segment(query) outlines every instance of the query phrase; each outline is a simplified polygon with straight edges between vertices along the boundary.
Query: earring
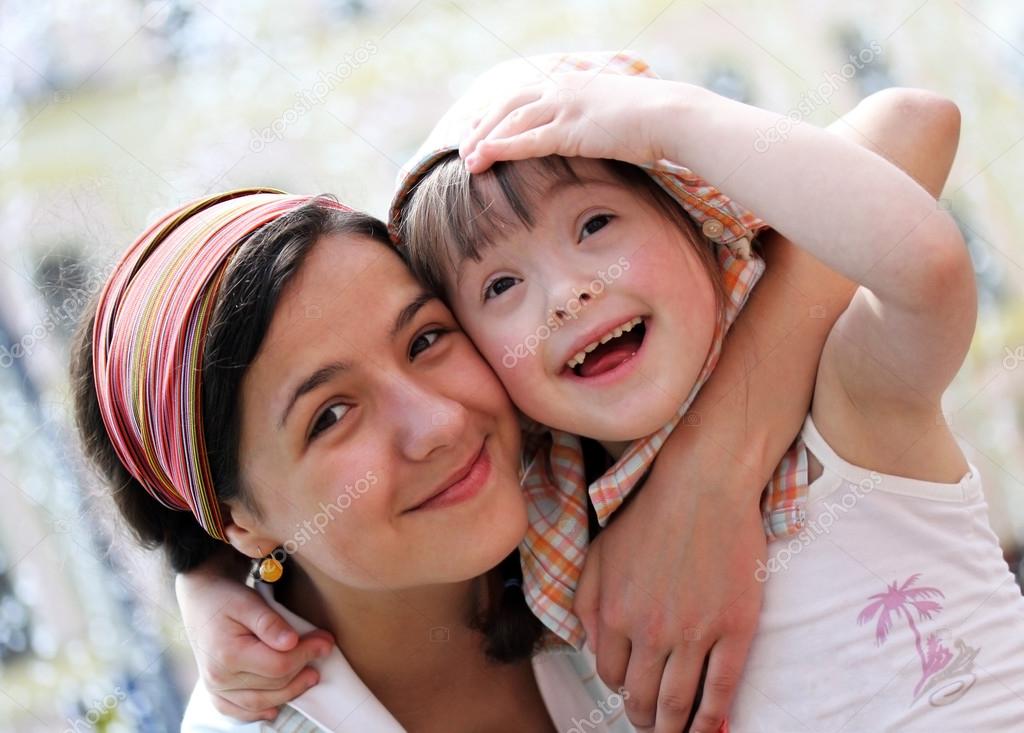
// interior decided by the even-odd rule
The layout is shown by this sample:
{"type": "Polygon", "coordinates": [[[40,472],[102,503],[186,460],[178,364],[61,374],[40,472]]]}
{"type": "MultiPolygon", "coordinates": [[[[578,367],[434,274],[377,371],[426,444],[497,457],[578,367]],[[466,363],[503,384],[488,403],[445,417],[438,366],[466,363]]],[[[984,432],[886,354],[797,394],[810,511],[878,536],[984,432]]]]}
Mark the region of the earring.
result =
{"type": "Polygon", "coordinates": [[[276,553],[282,550],[279,548],[269,555],[259,560],[254,560],[252,574],[254,578],[267,583],[273,583],[279,581],[283,574],[283,565],[282,561],[277,559],[276,553]]]}

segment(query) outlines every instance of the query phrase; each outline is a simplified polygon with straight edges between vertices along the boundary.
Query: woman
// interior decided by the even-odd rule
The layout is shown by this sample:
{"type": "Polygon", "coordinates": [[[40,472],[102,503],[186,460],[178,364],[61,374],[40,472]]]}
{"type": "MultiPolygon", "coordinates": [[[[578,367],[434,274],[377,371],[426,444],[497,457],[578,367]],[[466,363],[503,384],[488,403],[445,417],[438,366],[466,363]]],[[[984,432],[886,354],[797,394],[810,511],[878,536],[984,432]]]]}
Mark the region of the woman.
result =
{"type": "MultiPolygon", "coordinates": [[[[278,597],[283,607],[336,635],[354,672],[367,686],[316,714],[331,730],[356,730],[445,730],[452,714],[478,729],[548,730],[559,717],[561,679],[546,681],[529,663],[489,664],[479,638],[502,588],[493,569],[513,551],[525,532],[526,510],[517,483],[518,424],[503,389],[439,301],[422,291],[391,247],[382,224],[328,200],[243,190],[198,201],[163,218],[130,249],[99,298],[95,326],[84,329],[74,366],[78,421],[89,452],[111,480],[120,510],[143,542],[168,549],[175,569],[185,571],[218,550],[219,539],[252,559],[295,541],[278,597]],[[303,522],[327,510],[332,525],[315,544],[298,546],[303,522]],[[321,404],[325,385],[346,392],[346,403],[321,404]],[[348,485],[360,492],[342,511],[336,501],[348,485]],[[541,691],[554,696],[549,714],[541,691]]],[[[352,675],[340,654],[333,661],[339,676],[352,675]]],[[[283,729],[286,715],[268,729],[283,729]]]]}

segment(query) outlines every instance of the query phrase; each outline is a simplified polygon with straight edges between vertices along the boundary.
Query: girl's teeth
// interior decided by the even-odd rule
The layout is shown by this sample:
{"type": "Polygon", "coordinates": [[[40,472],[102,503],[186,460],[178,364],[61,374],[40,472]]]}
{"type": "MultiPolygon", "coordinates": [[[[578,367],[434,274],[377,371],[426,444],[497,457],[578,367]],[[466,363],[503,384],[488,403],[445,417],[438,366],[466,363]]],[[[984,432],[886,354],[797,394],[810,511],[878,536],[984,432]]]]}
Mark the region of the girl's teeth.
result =
{"type": "Polygon", "coordinates": [[[624,333],[631,331],[633,327],[640,324],[642,320],[639,316],[629,322],[621,326],[614,329],[599,340],[588,345],[581,351],[574,355],[574,357],[567,362],[567,368],[572,369],[584,362],[586,355],[592,352],[601,344],[606,343],[614,338],[618,338],[624,333]]]}

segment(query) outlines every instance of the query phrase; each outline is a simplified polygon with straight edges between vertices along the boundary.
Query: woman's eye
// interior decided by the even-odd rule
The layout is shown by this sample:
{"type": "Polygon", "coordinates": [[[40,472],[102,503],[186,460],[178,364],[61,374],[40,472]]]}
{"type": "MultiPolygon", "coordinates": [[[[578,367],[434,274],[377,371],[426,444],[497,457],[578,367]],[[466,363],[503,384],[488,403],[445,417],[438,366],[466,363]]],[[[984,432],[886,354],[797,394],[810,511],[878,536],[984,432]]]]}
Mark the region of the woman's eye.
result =
{"type": "Polygon", "coordinates": [[[613,217],[607,214],[602,214],[589,218],[583,226],[580,236],[580,241],[602,229],[610,222],[613,217]]]}
{"type": "Polygon", "coordinates": [[[503,276],[496,279],[487,285],[484,292],[484,301],[488,300],[501,294],[515,285],[518,279],[508,276],[503,276]]]}
{"type": "Polygon", "coordinates": [[[350,406],[339,403],[333,405],[321,413],[317,418],[314,424],[309,437],[310,440],[314,439],[322,432],[341,420],[350,408],[350,406]]]}
{"type": "Polygon", "coordinates": [[[447,329],[437,328],[423,333],[414,338],[409,349],[409,360],[412,361],[422,352],[432,347],[447,331],[447,329]]]}

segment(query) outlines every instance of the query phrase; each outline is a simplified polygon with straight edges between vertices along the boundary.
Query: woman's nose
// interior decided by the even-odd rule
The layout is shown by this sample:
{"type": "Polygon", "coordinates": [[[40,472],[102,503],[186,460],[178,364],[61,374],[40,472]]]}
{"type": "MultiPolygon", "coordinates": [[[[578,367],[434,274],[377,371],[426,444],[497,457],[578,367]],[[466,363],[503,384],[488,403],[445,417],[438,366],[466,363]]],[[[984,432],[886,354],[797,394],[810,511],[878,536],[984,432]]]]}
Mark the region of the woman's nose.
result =
{"type": "MultiPolygon", "coordinates": [[[[409,460],[420,461],[428,458],[435,452],[459,445],[465,438],[467,423],[467,409],[458,401],[432,390],[417,385],[408,389],[404,395],[399,397],[394,406],[394,422],[399,449],[409,460]]],[[[448,378],[458,379],[455,374],[448,378]]]]}

